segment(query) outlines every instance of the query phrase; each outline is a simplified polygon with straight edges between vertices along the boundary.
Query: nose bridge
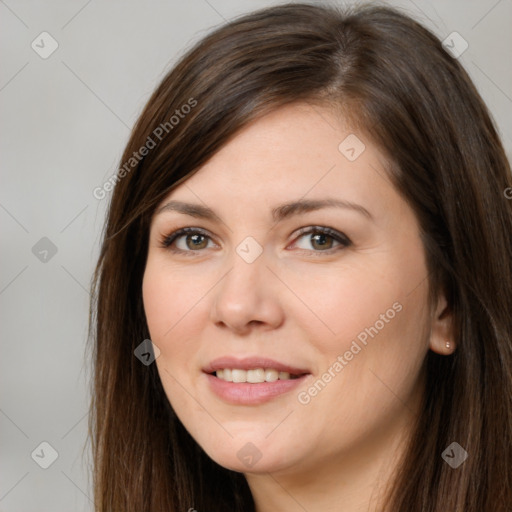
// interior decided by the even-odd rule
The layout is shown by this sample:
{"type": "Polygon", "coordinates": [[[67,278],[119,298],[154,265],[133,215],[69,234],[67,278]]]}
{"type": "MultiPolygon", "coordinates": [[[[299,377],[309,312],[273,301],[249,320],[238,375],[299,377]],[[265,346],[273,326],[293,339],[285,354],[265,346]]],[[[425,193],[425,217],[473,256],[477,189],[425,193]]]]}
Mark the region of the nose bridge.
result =
{"type": "Polygon", "coordinates": [[[267,266],[268,252],[264,252],[263,246],[252,236],[246,236],[238,245],[234,246],[228,259],[228,263],[230,270],[226,278],[225,287],[235,289],[239,286],[246,287],[255,286],[262,281],[268,271],[267,266]]]}
{"type": "Polygon", "coordinates": [[[222,300],[226,300],[241,304],[255,302],[256,298],[263,294],[266,280],[264,275],[267,271],[265,258],[261,255],[252,261],[243,259],[245,258],[238,253],[238,248],[233,253],[229,261],[229,270],[225,277],[220,284],[219,290],[222,300]]]}

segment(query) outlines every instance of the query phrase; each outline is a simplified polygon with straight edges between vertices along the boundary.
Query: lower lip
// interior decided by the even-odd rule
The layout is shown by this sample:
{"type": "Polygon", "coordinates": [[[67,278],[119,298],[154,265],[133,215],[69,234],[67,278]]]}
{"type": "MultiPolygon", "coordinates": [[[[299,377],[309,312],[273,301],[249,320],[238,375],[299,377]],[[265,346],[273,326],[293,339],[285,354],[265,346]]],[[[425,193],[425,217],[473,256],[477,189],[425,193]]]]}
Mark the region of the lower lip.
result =
{"type": "Polygon", "coordinates": [[[273,382],[254,383],[237,383],[224,381],[211,374],[206,374],[211,390],[220,398],[232,404],[243,405],[256,405],[267,402],[276,397],[284,394],[292,390],[302,384],[308,375],[306,374],[294,379],[282,380],[277,380],[273,382]]]}

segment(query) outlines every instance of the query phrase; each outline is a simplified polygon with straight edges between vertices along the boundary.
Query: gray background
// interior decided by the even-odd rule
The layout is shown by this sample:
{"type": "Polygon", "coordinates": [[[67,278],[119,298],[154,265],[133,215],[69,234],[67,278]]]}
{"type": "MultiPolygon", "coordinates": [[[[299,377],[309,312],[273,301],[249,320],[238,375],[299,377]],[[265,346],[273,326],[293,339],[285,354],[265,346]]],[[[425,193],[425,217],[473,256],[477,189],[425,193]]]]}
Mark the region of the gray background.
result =
{"type": "MultiPolygon", "coordinates": [[[[90,278],[98,253],[102,225],[108,199],[96,200],[91,192],[115,172],[131,128],[156,84],[182,53],[212,28],[238,14],[281,2],[256,0],[242,2],[233,0],[143,1],[60,0],[48,2],[0,0],[2,65],[0,69],[1,159],[0,220],[2,232],[0,290],[2,356],[0,370],[1,395],[0,406],[1,455],[0,478],[0,512],[92,511],[88,448],[82,458],[87,432],[88,389],[90,374],[85,353],[90,278]],[[49,32],[60,46],[45,60],[30,46],[43,30],[49,32]],[[52,460],[48,448],[38,446],[45,440],[58,452],[58,457],[47,470],[35,463],[52,460]],[[44,236],[51,241],[57,252],[53,253],[44,236]]],[[[509,51],[512,46],[512,0],[464,1],[405,0],[388,2],[398,6],[435,31],[442,40],[455,30],[470,44],[461,59],[494,116],[510,159],[512,144],[512,64],[509,51]]]]}

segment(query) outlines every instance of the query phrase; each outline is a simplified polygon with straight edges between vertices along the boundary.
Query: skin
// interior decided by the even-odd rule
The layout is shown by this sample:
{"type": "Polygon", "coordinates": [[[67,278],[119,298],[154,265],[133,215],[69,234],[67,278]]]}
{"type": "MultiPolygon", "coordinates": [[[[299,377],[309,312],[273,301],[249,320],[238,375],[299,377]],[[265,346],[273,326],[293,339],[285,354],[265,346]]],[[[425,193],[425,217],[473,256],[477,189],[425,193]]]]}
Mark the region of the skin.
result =
{"type": "Polygon", "coordinates": [[[151,338],[161,352],[155,362],[167,396],[180,420],[206,453],[220,465],[245,474],[259,511],[338,510],[342,502],[344,512],[377,510],[412,428],[424,387],[423,362],[429,349],[446,355],[455,349],[451,334],[451,318],[442,294],[434,311],[428,309],[428,284],[425,257],[416,216],[385,175],[385,158],[363,133],[354,132],[326,108],[300,103],[280,108],[245,127],[194,175],[174,189],[161,206],[172,199],[210,207],[222,220],[206,220],[174,211],[158,211],[153,218],[143,286],[144,305],[151,338]],[[231,405],[213,394],[201,369],[213,359],[227,354],[239,357],[263,356],[311,371],[302,386],[260,405],[231,405]],[[402,309],[379,330],[343,368],[306,404],[298,402],[298,393],[307,391],[351,346],[353,341],[398,302],[402,309]],[[338,198],[365,207],[371,218],[353,209],[331,207],[294,215],[275,223],[270,211],[289,200],[338,198]],[[173,245],[188,253],[175,253],[161,245],[161,239],[183,226],[206,229],[211,238],[198,238],[200,250],[186,234],[173,245]],[[318,240],[313,234],[297,235],[299,228],[324,225],[346,235],[352,243],[346,247],[330,237],[318,240]],[[355,161],[349,161],[337,146],[353,132],[366,146],[355,161]],[[248,264],[235,250],[250,235],[264,250],[254,262],[248,264]],[[251,468],[236,453],[250,442],[262,456],[251,468]]]}

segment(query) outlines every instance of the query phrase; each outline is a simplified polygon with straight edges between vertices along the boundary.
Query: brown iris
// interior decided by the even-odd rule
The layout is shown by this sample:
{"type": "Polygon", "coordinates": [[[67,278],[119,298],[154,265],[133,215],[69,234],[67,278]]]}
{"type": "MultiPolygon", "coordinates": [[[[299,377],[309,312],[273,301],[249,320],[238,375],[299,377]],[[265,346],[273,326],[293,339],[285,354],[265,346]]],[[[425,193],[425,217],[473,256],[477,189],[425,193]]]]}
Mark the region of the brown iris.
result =
{"type": "Polygon", "coordinates": [[[205,235],[199,234],[193,234],[191,235],[187,235],[186,238],[186,244],[188,248],[193,250],[196,249],[202,249],[207,247],[208,241],[207,237],[205,235]],[[192,240],[192,245],[188,242],[192,240]]]}
{"type": "Polygon", "coordinates": [[[318,249],[323,249],[323,250],[332,248],[333,239],[330,235],[322,233],[317,233],[312,236],[311,239],[312,246],[318,249]],[[330,243],[326,248],[326,239],[330,239],[330,243]],[[319,244],[318,246],[317,242],[318,240],[319,244]]]}

